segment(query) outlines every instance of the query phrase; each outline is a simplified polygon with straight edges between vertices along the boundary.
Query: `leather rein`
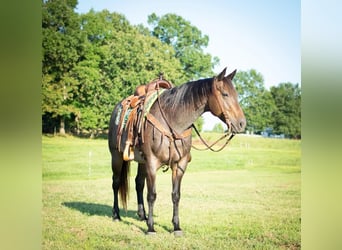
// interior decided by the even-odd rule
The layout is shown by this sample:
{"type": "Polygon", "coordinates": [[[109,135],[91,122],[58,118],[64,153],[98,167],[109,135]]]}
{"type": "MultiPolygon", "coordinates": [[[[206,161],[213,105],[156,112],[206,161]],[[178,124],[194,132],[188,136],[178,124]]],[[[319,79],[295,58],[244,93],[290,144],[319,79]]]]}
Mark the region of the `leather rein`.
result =
{"type": "Polygon", "coordinates": [[[229,131],[222,136],[220,138],[210,145],[208,144],[200,134],[198,130],[195,126],[194,123],[192,126],[194,129],[196,133],[199,137],[201,141],[206,147],[202,149],[197,147],[193,145],[191,146],[195,149],[199,151],[205,151],[209,149],[210,150],[214,152],[219,152],[223,150],[228,144],[231,139],[235,136],[235,133],[230,133],[230,131],[229,131]],[[228,137],[226,141],[220,148],[216,149],[213,148],[214,144],[215,145],[222,140],[226,138],[227,137],[228,137]]]}

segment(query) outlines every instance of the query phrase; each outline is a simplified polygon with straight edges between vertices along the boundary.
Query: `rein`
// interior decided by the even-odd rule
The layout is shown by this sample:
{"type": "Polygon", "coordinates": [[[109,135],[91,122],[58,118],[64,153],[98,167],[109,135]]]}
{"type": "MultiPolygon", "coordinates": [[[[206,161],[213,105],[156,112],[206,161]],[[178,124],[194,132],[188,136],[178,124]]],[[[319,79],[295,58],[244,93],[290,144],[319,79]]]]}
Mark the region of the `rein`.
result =
{"type": "Polygon", "coordinates": [[[194,124],[192,126],[202,142],[202,143],[207,147],[202,149],[195,147],[197,146],[192,145],[193,148],[199,151],[204,151],[209,149],[214,152],[219,152],[223,150],[223,148],[225,148],[229,142],[235,135],[235,133],[230,133],[230,131],[227,132],[227,133],[220,137],[220,138],[210,145],[206,142],[200,134],[198,130],[197,129],[194,124]],[[218,149],[214,149],[213,146],[215,145],[226,137],[228,137],[225,143],[218,149]]]}

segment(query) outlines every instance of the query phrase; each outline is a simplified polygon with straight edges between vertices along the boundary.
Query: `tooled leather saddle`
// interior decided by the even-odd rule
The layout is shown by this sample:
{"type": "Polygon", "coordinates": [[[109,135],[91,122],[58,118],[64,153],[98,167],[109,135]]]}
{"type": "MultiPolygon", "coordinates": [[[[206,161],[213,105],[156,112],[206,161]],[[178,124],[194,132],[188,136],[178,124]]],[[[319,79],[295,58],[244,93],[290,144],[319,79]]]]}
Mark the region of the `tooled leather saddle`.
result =
{"type": "Polygon", "coordinates": [[[164,90],[172,88],[174,86],[168,81],[163,79],[162,73],[160,77],[156,79],[145,85],[139,85],[135,90],[134,94],[124,99],[121,103],[119,112],[117,116],[116,123],[118,125],[117,134],[117,140],[118,150],[123,153],[123,158],[125,161],[134,160],[134,148],[138,145],[144,143],[144,126],[143,126],[145,118],[153,104],[164,90]],[[124,132],[127,136],[122,136],[124,132]],[[121,141],[126,137],[126,141],[121,141]],[[124,145],[124,148],[121,146],[124,145]]]}

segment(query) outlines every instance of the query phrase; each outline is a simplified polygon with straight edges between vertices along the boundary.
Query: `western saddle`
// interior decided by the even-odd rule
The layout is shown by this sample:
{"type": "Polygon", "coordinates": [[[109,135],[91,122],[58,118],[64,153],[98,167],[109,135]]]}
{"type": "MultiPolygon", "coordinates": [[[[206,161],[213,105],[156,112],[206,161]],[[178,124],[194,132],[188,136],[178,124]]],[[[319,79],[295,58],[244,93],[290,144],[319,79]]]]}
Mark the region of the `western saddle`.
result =
{"type": "Polygon", "coordinates": [[[168,81],[163,79],[163,76],[161,72],[160,77],[145,85],[139,85],[135,90],[134,94],[124,99],[121,103],[121,109],[118,114],[116,122],[118,126],[117,135],[117,140],[118,150],[123,153],[123,158],[125,161],[134,160],[134,150],[135,146],[144,142],[144,123],[145,119],[148,115],[150,109],[152,105],[157,99],[160,94],[166,89],[172,88],[174,86],[168,81]],[[124,131],[128,134],[126,136],[122,136],[124,131]],[[123,138],[127,138],[125,142],[122,141],[123,138]],[[124,145],[124,149],[121,149],[122,145],[124,145]]]}

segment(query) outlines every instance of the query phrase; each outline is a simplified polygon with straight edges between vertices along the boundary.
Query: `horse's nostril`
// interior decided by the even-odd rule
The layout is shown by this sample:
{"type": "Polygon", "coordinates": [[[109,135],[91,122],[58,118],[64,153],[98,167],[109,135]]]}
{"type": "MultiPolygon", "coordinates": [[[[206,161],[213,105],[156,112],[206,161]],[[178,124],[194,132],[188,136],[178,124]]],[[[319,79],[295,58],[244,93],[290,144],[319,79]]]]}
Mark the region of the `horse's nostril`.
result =
{"type": "Polygon", "coordinates": [[[245,119],[244,119],[240,120],[240,121],[239,125],[241,130],[245,130],[244,129],[246,125],[246,123],[245,119]]]}

